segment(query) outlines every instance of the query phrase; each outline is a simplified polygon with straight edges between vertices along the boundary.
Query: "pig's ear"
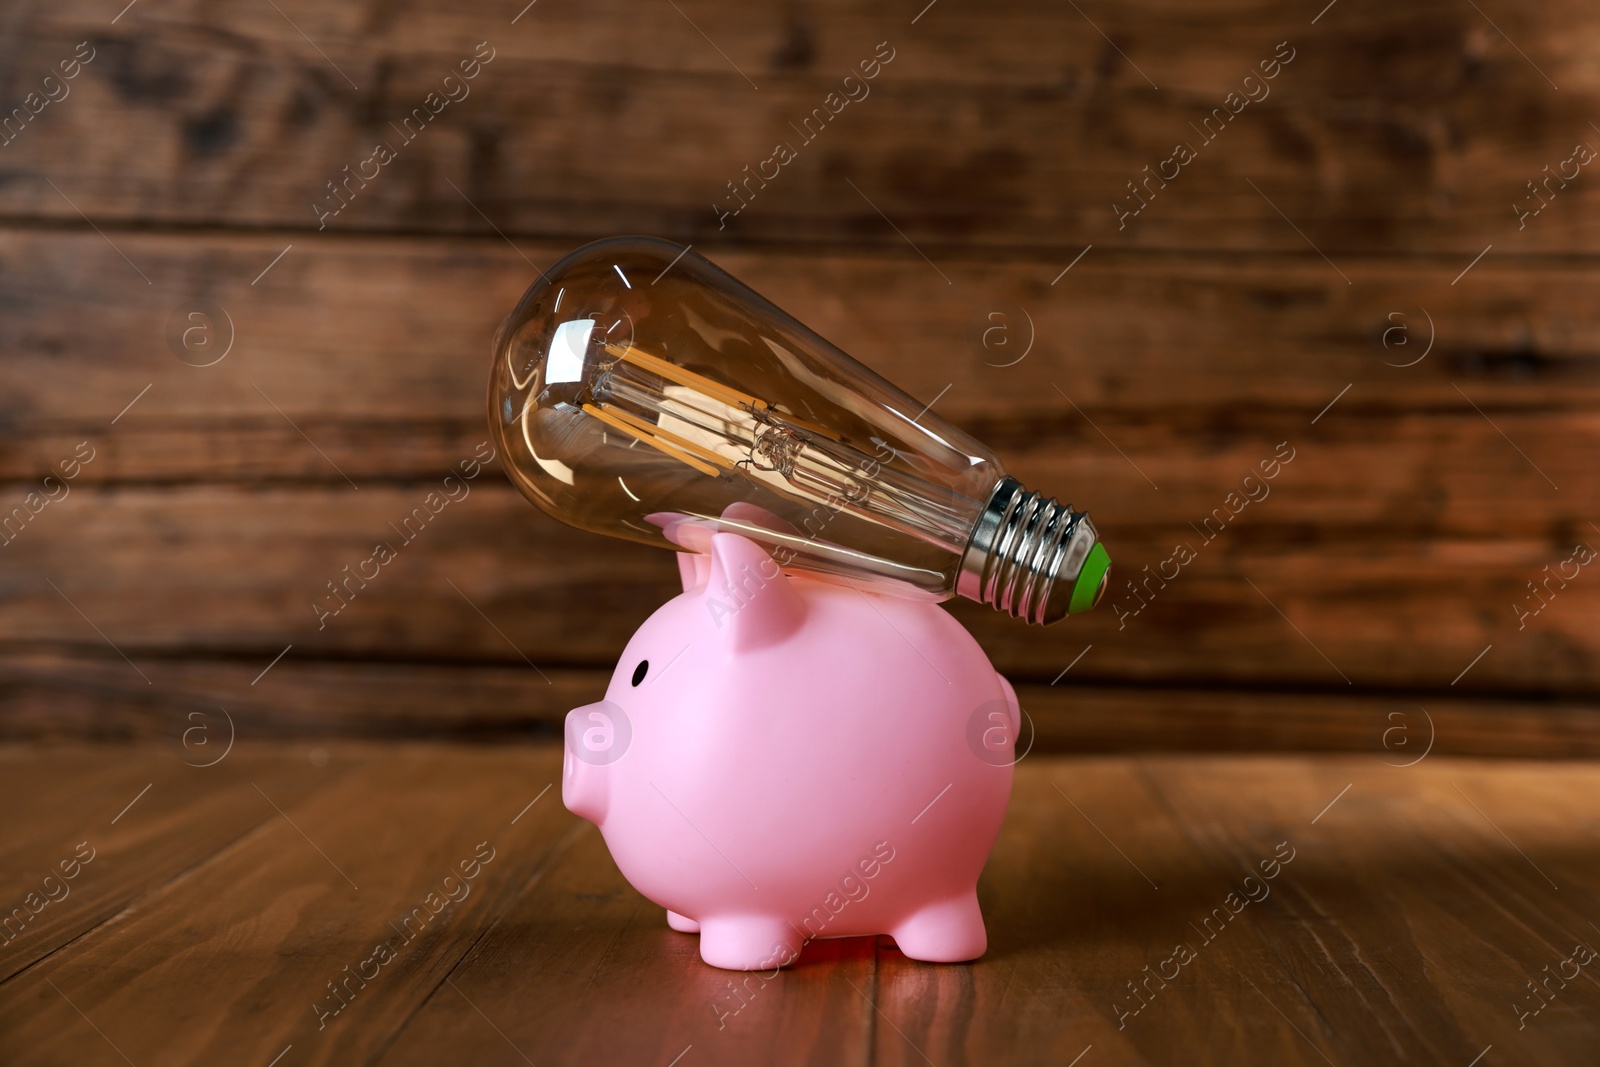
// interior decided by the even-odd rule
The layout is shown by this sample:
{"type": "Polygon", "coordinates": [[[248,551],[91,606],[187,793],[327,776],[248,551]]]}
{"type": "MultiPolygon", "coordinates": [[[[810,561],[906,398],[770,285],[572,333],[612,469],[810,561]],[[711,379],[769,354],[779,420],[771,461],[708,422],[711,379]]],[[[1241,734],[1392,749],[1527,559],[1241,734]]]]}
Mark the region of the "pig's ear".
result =
{"type": "Polygon", "coordinates": [[[711,614],[723,639],[730,642],[735,651],[745,652],[780,643],[798,629],[805,616],[804,601],[774,560],[756,543],[737,534],[719,533],[713,536],[706,593],[711,614]]]}
{"type": "Polygon", "coordinates": [[[702,590],[706,587],[711,571],[711,561],[707,554],[687,552],[677,554],[677,561],[685,593],[693,593],[702,590]]]}

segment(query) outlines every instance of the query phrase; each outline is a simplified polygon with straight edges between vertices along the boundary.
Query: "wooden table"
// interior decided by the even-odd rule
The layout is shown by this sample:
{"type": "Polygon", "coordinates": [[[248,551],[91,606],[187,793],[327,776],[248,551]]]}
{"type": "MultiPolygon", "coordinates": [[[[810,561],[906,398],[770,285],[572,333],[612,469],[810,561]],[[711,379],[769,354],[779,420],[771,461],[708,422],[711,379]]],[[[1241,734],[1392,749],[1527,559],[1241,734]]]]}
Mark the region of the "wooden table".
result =
{"type": "Polygon", "coordinates": [[[798,966],[735,997],[736,975],[702,965],[693,938],[667,930],[662,912],[623,882],[595,829],[560,806],[559,751],[546,745],[328,744],[240,745],[214,766],[175,746],[14,746],[0,749],[0,800],[8,817],[0,851],[0,906],[14,909],[0,953],[0,1061],[19,1064],[597,1064],[825,1063],[1048,1064],[1543,1064],[1594,1062],[1600,987],[1584,946],[1600,944],[1600,770],[1592,765],[1431,758],[1400,768],[1373,757],[1029,757],[1019,766],[1013,804],[980,890],[992,943],[972,966],[909,962],[885,938],[811,942],[798,966]],[[358,971],[370,977],[336,1000],[330,986],[358,971]]]}

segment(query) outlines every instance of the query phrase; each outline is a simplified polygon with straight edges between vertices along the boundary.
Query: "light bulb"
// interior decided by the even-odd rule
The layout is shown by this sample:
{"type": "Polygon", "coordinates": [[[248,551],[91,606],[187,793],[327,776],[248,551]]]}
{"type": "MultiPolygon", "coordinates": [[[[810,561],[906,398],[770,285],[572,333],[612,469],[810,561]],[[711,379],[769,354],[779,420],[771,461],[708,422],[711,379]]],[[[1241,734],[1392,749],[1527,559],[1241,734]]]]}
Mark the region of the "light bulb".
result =
{"type": "Polygon", "coordinates": [[[959,594],[1039,624],[1092,608],[1104,590],[1110,560],[1087,515],[1021,488],[993,453],[699,255],[662,240],[629,237],[600,240],[568,254],[531,286],[497,335],[489,393],[489,421],[508,474],[520,491],[549,515],[575,527],[679,551],[707,551],[712,532],[733,531],[760,542],[783,569],[808,571],[865,588],[938,600],[959,594]]]}

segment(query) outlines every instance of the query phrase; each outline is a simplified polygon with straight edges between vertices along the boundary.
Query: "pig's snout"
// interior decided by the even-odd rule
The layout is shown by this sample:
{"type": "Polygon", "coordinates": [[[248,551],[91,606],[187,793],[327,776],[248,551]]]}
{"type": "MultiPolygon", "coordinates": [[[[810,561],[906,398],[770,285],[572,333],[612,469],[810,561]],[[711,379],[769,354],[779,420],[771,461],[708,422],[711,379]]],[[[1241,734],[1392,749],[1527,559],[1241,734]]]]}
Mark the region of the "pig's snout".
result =
{"type": "Polygon", "coordinates": [[[605,817],[609,798],[609,765],[622,757],[631,741],[631,724],[621,707],[607,700],[573,709],[566,717],[562,799],[566,807],[575,814],[599,825],[605,817]]]}
{"type": "Polygon", "coordinates": [[[564,805],[573,813],[598,825],[604,818],[607,795],[606,775],[604,769],[587,764],[576,758],[569,747],[564,756],[563,784],[562,797],[564,805]]]}

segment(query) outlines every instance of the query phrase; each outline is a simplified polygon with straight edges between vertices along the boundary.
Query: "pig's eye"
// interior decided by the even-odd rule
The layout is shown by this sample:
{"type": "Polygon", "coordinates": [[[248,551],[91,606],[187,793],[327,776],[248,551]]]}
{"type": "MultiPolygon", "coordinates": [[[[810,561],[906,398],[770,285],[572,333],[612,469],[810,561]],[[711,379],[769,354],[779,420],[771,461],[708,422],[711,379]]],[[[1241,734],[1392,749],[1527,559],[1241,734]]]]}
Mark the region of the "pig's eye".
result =
{"type": "Polygon", "coordinates": [[[632,687],[638,687],[646,676],[649,665],[648,660],[641,660],[635,669],[632,676],[632,687]]]}

